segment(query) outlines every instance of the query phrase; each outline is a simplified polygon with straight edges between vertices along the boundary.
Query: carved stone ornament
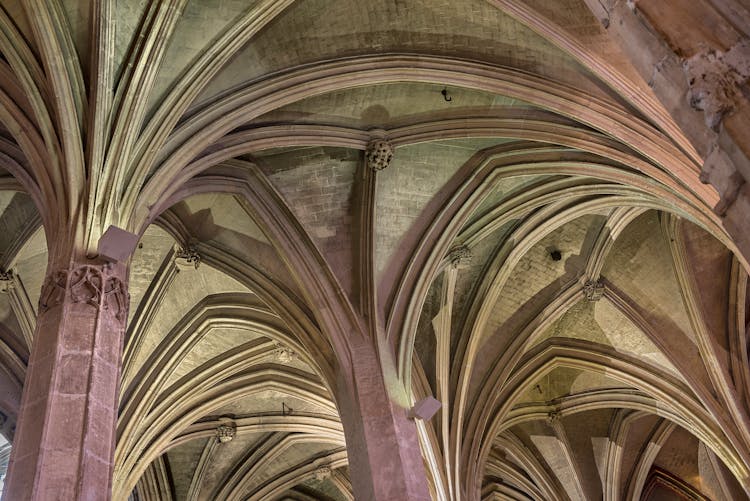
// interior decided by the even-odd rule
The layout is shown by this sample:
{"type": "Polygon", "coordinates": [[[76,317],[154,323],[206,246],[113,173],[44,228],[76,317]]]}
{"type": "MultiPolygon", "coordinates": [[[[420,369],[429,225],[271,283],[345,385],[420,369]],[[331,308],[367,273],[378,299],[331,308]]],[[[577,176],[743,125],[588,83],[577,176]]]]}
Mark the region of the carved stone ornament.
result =
{"type": "Polygon", "coordinates": [[[14,279],[14,273],[10,270],[4,271],[0,269],[0,292],[7,292],[14,287],[15,282],[14,279]]]}
{"type": "Polygon", "coordinates": [[[320,466],[313,472],[312,476],[313,480],[318,481],[323,481],[331,477],[332,473],[332,469],[328,466],[320,466]]]}
{"type": "Polygon", "coordinates": [[[279,343],[277,343],[274,353],[275,359],[284,364],[289,364],[297,358],[297,354],[295,351],[288,347],[279,343]]]}
{"type": "Polygon", "coordinates": [[[461,269],[468,267],[471,263],[473,255],[471,251],[468,247],[463,245],[460,245],[451,249],[448,254],[448,259],[451,264],[454,268],[461,269]]]}
{"type": "Polygon", "coordinates": [[[377,139],[370,142],[368,145],[365,155],[367,167],[376,171],[383,170],[389,166],[393,157],[394,150],[390,143],[382,139],[377,139]]]}
{"type": "Polygon", "coordinates": [[[704,48],[682,64],[689,86],[689,103],[694,109],[704,111],[706,125],[710,128],[716,130],[724,115],[734,110],[737,100],[741,93],[740,87],[750,76],[750,42],[743,40],[725,52],[704,48]]]}
{"type": "Polygon", "coordinates": [[[599,300],[603,297],[604,291],[604,285],[597,281],[589,281],[584,285],[583,289],[586,299],[590,302],[595,302],[599,300]]]}
{"type": "Polygon", "coordinates": [[[549,425],[553,425],[555,423],[560,419],[560,415],[558,411],[556,410],[552,410],[548,412],[547,417],[547,421],[549,425]]]}
{"type": "Polygon", "coordinates": [[[129,303],[129,296],[126,285],[116,276],[111,276],[107,273],[108,267],[104,266],[81,265],[70,270],[59,270],[48,274],[42,286],[39,302],[39,312],[44,313],[64,302],[67,296],[72,303],[85,303],[104,310],[112,311],[118,320],[122,322],[127,318],[129,303]]]}
{"type": "Polygon", "coordinates": [[[189,244],[184,247],[179,247],[175,254],[175,265],[181,270],[198,269],[201,262],[201,257],[194,246],[189,244]]]}
{"type": "Polygon", "coordinates": [[[225,423],[218,426],[216,430],[216,434],[217,438],[220,443],[226,443],[232,441],[236,435],[236,428],[233,424],[225,423]]]}

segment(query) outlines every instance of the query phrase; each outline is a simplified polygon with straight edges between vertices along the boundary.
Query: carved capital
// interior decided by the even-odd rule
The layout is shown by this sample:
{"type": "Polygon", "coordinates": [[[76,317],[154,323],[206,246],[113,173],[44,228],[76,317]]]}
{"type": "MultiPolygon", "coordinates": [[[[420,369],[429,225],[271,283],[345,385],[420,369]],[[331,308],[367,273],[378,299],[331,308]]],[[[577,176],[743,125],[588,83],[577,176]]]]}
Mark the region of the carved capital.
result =
{"type": "Polygon", "coordinates": [[[70,269],[58,270],[48,274],[42,286],[39,302],[39,313],[44,313],[61,304],[67,300],[73,303],[85,303],[100,309],[113,312],[117,319],[122,322],[126,321],[129,305],[129,296],[126,286],[119,277],[110,274],[110,267],[106,265],[81,265],[70,269]]]}
{"type": "Polygon", "coordinates": [[[599,300],[603,297],[604,293],[604,286],[601,282],[597,281],[589,281],[585,283],[583,288],[584,294],[588,302],[595,302],[599,300]]]}
{"type": "Polygon", "coordinates": [[[369,143],[365,155],[367,167],[375,171],[382,170],[389,166],[393,157],[394,150],[391,144],[387,141],[383,139],[375,139],[369,143]]]}
{"type": "Polygon", "coordinates": [[[462,269],[468,267],[471,263],[473,256],[471,249],[464,245],[460,245],[451,249],[448,254],[447,258],[451,265],[452,266],[457,269],[462,269]]]}

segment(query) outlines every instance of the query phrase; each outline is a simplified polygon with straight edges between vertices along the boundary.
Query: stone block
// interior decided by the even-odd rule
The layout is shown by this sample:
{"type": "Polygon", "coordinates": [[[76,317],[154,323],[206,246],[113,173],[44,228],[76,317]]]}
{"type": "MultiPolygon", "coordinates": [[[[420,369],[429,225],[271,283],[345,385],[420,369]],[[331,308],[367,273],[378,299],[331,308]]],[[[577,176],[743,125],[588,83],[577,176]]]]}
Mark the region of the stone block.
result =
{"type": "Polygon", "coordinates": [[[138,242],[138,235],[132,233],[112,225],[111,225],[100,238],[98,245],[98,252],[99,256],[110,261],[119,262],[126,262],[130,257],[134,251],[138,242]]]}
{"type": "Polygon", "coordinates": [[[442,406],[441,402],[430,396],[417,402],[411,409],[408,414],[410,419],[420,419],[426,421],[430,420],[434,415],[442,406]]]}

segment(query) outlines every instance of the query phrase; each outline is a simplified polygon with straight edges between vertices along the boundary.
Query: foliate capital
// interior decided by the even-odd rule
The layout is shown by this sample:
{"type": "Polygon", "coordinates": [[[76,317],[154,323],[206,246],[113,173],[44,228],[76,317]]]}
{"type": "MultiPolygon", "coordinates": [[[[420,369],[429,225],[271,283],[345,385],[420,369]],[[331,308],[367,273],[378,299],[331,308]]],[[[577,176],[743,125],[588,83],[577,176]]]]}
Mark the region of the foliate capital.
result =
{"type": "Polygon", "coordinates": [[[365,154],[366,163],[368,168],[377,171],[383,170],[389,166],[393,157],[394,150],[391,144],[384,139],[373,139],[368,145],[365,154]]]}

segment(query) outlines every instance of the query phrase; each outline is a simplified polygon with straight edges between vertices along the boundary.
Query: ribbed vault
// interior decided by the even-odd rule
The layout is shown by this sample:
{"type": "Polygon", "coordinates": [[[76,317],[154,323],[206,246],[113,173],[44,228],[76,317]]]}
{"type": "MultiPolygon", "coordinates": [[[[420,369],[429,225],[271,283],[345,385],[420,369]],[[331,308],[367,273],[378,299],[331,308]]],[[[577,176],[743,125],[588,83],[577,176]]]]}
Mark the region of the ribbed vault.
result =
{"type": "MultiPolygon", "coordinates": [[[[91,253],[110,224],[138,234],[139,242],[128,264],[130,302],[120,375],[112,496],[118,500],[352,500],[357,493],[343,424],[363,342],[373,350],[392,405],[403,410],[425,396],[437,397],[443,407],[430,421],[415,421],[429,490],[434,500],[659,499],[666,491],[688,499],[746,499],[750,492],[750,367],[748,355],[748,258],[734,229],[712,209],[727,197],[699,178],[705,155],[633,62],[583,0],[521,2],[512,0],[298,0],[212,1],[1,0],[0,5],[0,421],[0,434],[12,442],[36,328],[40,292],[48,265],[91,253]],[[375,141],[393,157],[371,170],[375,141]]],[[[6,469],[9,446],[0,444],[0,470],[6,469]]]]}

